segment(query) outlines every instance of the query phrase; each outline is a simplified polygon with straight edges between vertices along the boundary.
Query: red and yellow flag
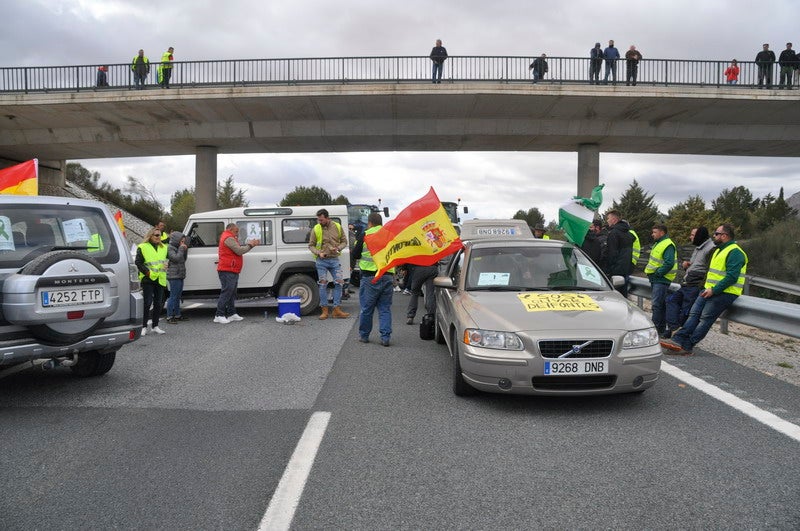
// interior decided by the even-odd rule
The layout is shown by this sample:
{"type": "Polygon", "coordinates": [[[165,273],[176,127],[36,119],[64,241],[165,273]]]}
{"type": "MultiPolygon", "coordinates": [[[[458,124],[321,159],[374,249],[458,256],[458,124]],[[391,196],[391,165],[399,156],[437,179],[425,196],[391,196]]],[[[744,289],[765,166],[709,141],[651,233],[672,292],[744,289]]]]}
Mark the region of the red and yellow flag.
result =
{"type": "Polygon", "coordinates": [[[126,236],[124,223],[123,220],[123,216],[121,210],[119,210],[114,214],[114,218],[122,232],[123,236],[126,236]]]}
{"type": "Polygon", "coordinates": [[[428,193],[420,199],[412,203],[379,230],[366,236],[364,242],[378,268],[375,281],[387,270],[401,264],[430,265],[434,264],[444,257],[454,253],[462,247],[462,243],[446,212],[432,186],[428,193]]]}
{"type": "Polygon", "coordinates": [[[34,196],[38,195],[38,159],[32,159],[32,160],[3,169],[0,169],[0,194],[17,195],[27,195],[34,196]]]}

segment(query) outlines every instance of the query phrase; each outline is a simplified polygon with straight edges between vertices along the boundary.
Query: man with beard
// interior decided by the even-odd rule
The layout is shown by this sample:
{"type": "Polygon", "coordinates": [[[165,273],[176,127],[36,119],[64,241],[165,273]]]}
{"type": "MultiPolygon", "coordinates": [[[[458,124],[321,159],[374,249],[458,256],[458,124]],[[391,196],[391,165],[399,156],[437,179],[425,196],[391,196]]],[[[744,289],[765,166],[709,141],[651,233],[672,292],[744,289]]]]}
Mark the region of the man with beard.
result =
{"type": "Polygon", "coordinates": [[[617,210],[609,210],[606,215],[606,220],[609,227],[609,232],[607,238],[607,260],[605,273],[609,276],[619,275],[625,277],[625,284],[616,288],[622,295],[627,297],[628,287],[627,289],[628,280],[633,268],[632,257],[633,237],[630,231],[630,226],[627,221],[623,220],[621,213],[617,210]]]}

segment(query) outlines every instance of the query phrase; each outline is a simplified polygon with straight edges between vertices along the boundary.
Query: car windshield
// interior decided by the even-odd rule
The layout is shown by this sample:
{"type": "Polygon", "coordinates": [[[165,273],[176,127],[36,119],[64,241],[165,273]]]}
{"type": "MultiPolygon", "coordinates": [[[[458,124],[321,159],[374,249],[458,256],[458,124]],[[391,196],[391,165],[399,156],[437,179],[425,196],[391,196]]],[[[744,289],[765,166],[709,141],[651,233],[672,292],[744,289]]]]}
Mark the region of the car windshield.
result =
{"type": "Polygon", "coordinates": [[[37,256],[53,250],[74,250],[83,252],[102,263],[115,263],[120,257],[111,228],[102,212],[95,208],[72,206],[57,206],[49,205],[34,206],[28,205],[3,205],[3,209],[0,213],[0,268],[20,268],[37,256]]]}
{"type": "Polygon", "coordinates": [[[611,289],[606,279],[593,263],[576,247],[512,246],[508,247],[481,247],[472,250],[467,268],[466,290],[507,291],[553,291],[576,290],[603,291],[611,289]]]}

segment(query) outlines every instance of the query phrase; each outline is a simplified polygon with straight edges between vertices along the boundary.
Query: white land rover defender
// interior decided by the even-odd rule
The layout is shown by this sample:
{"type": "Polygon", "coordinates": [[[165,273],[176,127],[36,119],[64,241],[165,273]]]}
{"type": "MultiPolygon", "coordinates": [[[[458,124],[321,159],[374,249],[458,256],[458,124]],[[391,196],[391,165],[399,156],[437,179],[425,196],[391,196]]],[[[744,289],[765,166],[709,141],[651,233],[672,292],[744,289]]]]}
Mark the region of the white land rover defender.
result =
{"type": "Polygon", "coordinates": [[[22,364],[44,359],[45,369],[64,364],[79,376],[96,376],[108,372],[113,365],[117,351],[124,345],[140,338],[143,306],[137,270],[127,250],[127,245],[115,220],[106,207],[99,202],[59,197],[0,195],[0,374],[22,364]]]}
{"type": "MultiPolygon", "coordinates": [[[[247,240],[258,239],[260,244],[244,255],[244,264],[239,278],[237,294],[239,298],[262,297],[272,294],[277,297],[299,297],[302,315],[309,315],[318,309],[320,304],[315,258],[308,248],[309,234],[317,222],[316,212],[323,208],[328,210],[331,220],[339,223],[346,239],[348,235],[348,212],[346,205],[325,205],[319,206],[267,207],[232,208],[193,214],[189,217],[184,231],[188,245],[183,298],[210,298],[219,296],[220,284],[217,272],[219,238],[229,222],[239,225],[239,243],[243,245],[247,240]]],[[[344,279],[348,278],[350,270],[349,248],[345,247],[340,257],[344,279]]]]}

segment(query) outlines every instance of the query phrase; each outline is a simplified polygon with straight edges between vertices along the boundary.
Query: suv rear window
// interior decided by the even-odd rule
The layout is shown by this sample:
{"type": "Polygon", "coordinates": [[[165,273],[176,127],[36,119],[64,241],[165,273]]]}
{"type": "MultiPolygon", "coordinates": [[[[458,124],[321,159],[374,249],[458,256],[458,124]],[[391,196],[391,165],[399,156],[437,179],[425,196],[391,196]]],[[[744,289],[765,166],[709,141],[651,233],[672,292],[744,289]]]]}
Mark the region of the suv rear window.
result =
{"type": "MultiPolygon", "coordinates": [[[[318,223],[317,218],[288,218],[283,220],[281,225],[282,239],[283,243],[297,243],[308,244],[309,239],[309,235],[314,226],[318,223]]],[[[341,218],[335,217],[330,217],[331,220],[341,225],[341,218]]],[[[343,232],[347,231],[347,227],[342,227],[343,232]]]]}
{"type": "Polygon", "coordinates": [[[112,264],[119,261],[120,255],[112,230],[102,210],[88,207],[43,205],[39,206],[26,205],[22,206],[5,205],[0,213],[0,268],[20,268],[36,257],[50,251],[68,249],[85,253],[102,264],[112,264]]]}

